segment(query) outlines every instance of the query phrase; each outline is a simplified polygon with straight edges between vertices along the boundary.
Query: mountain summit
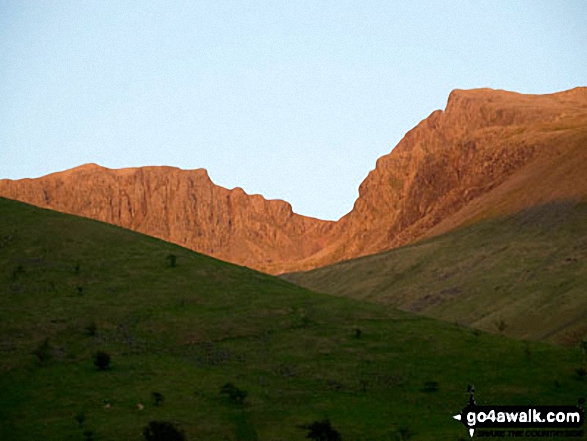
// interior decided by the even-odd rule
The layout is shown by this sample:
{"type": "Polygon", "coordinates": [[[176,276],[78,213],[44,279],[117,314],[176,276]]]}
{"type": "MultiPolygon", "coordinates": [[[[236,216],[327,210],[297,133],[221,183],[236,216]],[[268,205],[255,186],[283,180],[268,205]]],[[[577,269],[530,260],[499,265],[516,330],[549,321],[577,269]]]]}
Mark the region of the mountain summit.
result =
{"type": "Polygon", "coordinates": [[[240,188],[229,190],[213,184],[205,170],[182,170],[171,167],[147,167],[113,170],[91,164],[36,179],[0,180],[0,195],[42,207],[104,221],[154,236],[224,260],[275,274],[312,268],[397,247],[485,219],[558,200],[585,200],[587,196],[587,87],[546,95],[528,95],[492,89],[458,90],[451,92],[445,111],[437,110],[411,130],[389,154],[380,158],[361,186],[353,210],[337,222],[324,221],[295,214],[287,202],[247,194],[240,188]]]}

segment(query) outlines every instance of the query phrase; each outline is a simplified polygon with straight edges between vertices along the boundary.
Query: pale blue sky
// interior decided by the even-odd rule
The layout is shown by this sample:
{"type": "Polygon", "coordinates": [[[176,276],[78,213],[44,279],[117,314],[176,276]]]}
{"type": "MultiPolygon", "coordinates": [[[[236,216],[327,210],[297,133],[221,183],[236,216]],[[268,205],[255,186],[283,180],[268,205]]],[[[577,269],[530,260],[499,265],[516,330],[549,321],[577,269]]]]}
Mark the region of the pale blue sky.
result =
{"type": "Polygon", "coordinates": [[[364,1],[138,1],[0,1],[0,178],[34,177],[92,162],[112,168],[148,165],[169,165],[184,168],[206,168],[215,183],[230,188],[240,186],[248,192],[289,201],[297,213],[335,220],[352,209],[360,183],[374,166],[377,158],[391,151],[404,134],[434,109],[443,108],[452,88],[490,87],[528,93],[549,93],[587,84],[587,1],[364,1]]]}

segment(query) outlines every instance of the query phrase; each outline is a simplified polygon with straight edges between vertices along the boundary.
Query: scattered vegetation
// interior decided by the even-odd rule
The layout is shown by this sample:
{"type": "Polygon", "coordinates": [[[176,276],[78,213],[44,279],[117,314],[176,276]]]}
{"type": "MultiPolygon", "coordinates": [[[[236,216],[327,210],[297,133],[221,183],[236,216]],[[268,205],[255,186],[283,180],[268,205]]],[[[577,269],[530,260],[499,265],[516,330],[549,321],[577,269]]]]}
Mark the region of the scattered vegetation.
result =
{"type": "Polygon", "coordinates": [[[526,358],[528,360],[532,358],[532,350],[530,346],[530,343],[526,341],[525,343],[524,341],[524,354],[526,358]]]}
{"type": "Polygon", "coordinates": [[[308,425],[303,425],[299,427],[305,430],[309,430],[305,438],[318,441],[341,441],[342,439],[341,435],[338,430],[335,429],[328,418],[320,421],[316,421],[308,425]]]}
{"type": "Polygon", "coordinates": [[[85,413],[83,412],[78,412],[75,416],[74,418],[78,423],[81,428],[84,423],[86,418],[85,417],[85,413]]]}
{"type": "Polygon", "coordinates": [[[146,441],[185,441],[186,437],[184,432],[176,427],[173,423],[165,421],[151,421],[143,430],[143,435],[146,441]]]}
{"type": "Polygon", "coordinates": [[[220,394],[225,395],[233,402],[239,404],[243,404],[248,394],[247,392],[238,388],[232,383],[229,382],[222,386],[221,391],[220,389],[220,394]]]}
{"type": "Polygon", "coordinates": [[[12,275],[12,279],[15,280],[19,278],[19,276],[20,276],[25,273],[24,267],[21,265],[19,265],[13,270],[12,275]]]}
{"type": "Polygon", "coordinates": [[[494,324],[496,328],[499,332],[503,334],[507,327],[507,324],[505,320],[503,319],[499,319],[494,322],[494,324]]]}
{"type": "Polygon", "coordinates": [[[412,438],[415,434],[410,428],[406,426],[403,426],[397,429],[397,437],[398,441],[406,441],[412,438]]]}
{"type": "Polygon", "coordinates": [[[93,321],[85,327],[85,332],[87,336],[93,337],[96,335],[97,331],[97,326],[95,322],[93,321]]]}
{"type": "Polygon", "coordinates": [[[575,369],[576,376],[579,380],[583,381],[587,375],[587,370],[585,367],[581,366],[581,367],[575,369]]]}
{"type": "Polygon", "coordinates": [[[170,268],[175,268],[177,264],[177,256],[174,254],[169,254],[166,258],[167,261],[170,268]]]}
{"type": "Polygon", "coordinates": [[[101,371],[108,369],[110,366],[111,358],[109,354],[103,351],[97,351],[94,357],[94,364],[98,369],[99,370],[103,370],[101,371]]]}
{"type": "Polygon", "coordinates": [[[52,348],[48,338],[45,338],[42,343],[40,343],[37,347],[32,353],[37,357],[38,362],[42,365],[46,364],[52,357],[52,348]]]}
{"type": "Polygon", "coordinates": [[[164,395],[158,392],[152,392],[152,396],[155,406],[159,406],[163,403],[164,399],[164,395]]]}
{"type": "Polygon", "coordinates": [[[426,381],[422,390],[425,392],[437,392],[439,389],[439,383],[436,381],[426,381]]]}

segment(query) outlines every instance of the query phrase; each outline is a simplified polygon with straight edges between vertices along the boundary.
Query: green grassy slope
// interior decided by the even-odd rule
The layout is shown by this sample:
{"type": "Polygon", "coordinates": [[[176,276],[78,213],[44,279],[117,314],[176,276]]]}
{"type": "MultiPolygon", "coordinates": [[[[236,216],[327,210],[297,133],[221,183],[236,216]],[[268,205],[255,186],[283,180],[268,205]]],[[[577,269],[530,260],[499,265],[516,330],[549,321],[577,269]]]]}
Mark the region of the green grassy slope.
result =
{"type": "Polygon", "coordinates": [[[377,302],[449,321],[525,339],[548,340],[571,344],[578,343],[587,333],[587,204],[560,202],[533,208],[508,217],[479,223],[444,235],[391,251],[345,262],[304,273],[285,275],[286,279],[318,291],[377,302]]]}
{"type": "Polygon", "coordinates": [[[399,427],[414,432],[413,440],[456,440],[466,435],[464,428],[450,417],[467,402],[466,385],[475,384],[478,402],[502,404],[574,404],[587,386],[574,372],[586,362],[581,351],[540,343],[529,343],[478,332],[366,302],[318,294],[273,277],[222,262],[158,240],[98,222],[36,208],[0,198],[0,440],[83,440],[83,430],[93,430],[95,440],[142,440],[141,430],[150,420],[170,420],[185,430],[189,440],[303,440],[306,432],[296,427],[328,416],[345,440],[394,440],[399,427]],[[249,393],[244,405],[235,404],[218,393],[228,381],[249,393]],[[93,365],[93,353],[103,349],[112,355],[112,368],[99,372],[93,365]],[[51,359],[42,364],[32,353],[48,337],[51,359]],[[165,395],[163,404],[155,407],[150,395],[155,391],[165,395]],[[423,391],[426,382],[438,382],[437,392],[423,391]],[[95,336],[87,335],[86,327],[93,322],[98,326],[95,336]],[[82,428],[73,417],[82,411],[86,415],[82,428]],[[177,267],[169,267],[167,255],[177,255],[177,267]]]}

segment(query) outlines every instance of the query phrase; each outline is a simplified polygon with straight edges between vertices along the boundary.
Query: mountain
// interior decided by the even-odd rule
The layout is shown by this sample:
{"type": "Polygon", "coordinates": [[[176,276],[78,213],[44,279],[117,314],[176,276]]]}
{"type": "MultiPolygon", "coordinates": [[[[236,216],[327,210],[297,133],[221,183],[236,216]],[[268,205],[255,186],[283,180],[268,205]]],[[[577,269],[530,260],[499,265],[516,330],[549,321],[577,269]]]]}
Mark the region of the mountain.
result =
{"type": "Polygon", "coordinates": [[[109,222],[167,240],[228,261],[275,274],[310,269],[394,248],[453,230],[458,227],[555,201],[586,199],[587,187],[584,171],[587,167],[587,87],[546,95],[527,95],[491,89],[451,91],[445,111],[436,111],[410,131],[390,153],[380,159],[361,185],[353,210],[337,222],[328,222],[297,215],[284,201],[268,201],[259,196],[248,196],[241,189],[227,190],[213,184],[204,170],[185,171],[168,167],[153,167],[113,170],[91,165],[30,180],[0,180],[0,195],[40,206],[109,222]]]}
{"type": "Polygon", "coordinates": [[[579,372],[586,360],[579,349],[517,340],[489,334],[367,302],[316,293],[277,278],[199,254],[182,247],[112,225],[0,198],[0,391],[0,440],[139,440],[149,421],[168,421],[185,431],[187,440],[307,440],[304,427],[327,417],[345,440],[385,440],[406,438],[411,433],[414,440],[454,440],[468,436],[465,427],[451,417],[468,403],[467,384],[474,384],[478,402],[505,405],[575,405],[585,384],[579,372]],[[110,355],[110,367],[101,371],[93,364],[98,350],[110,355]],[[231,382],[234,398],[220,392],[231,382]]]}
{"type": "Polygon", "coordinates": [[[92,164],[34,179],[25,179],[16,181],[0,180],[0,195],[58,211],[82,216],[106,222],[153,236],[223,260],[270,272],[274,267],[315,253],[320,247],[322,238],[334,223],[294,214],[290,203],[278,200],[267,200],[259,195],[248,195],[240,188],[229,190],[213,184],[205,169],[183,170],[171,167],[147,167],[112,170],[92,164]]]}
{"type": "Polygon", "coordinates": [[[330,234],[327,246],[305,261],[296,264],[297,268],[309,269],[405,245],[426,237],[431,237],[480,220],[513,213],[525,208],[561,200],[585,200],[587,193],[587,87],[549,95],[525,95],[509,92],[484,89],[466,91],[456,90],[451,93],[445,111],[436,111],[405,135],[392,152],[378,160],[376,167],[361,184],[358,198],[352,211],[336,223],[330,234]]]}
{"type": "Polygon", "coordinates": [[[334,227],[332,234],[339,228],[350,232],[344,241],[330,243],[319,260],[313,255],[315,270],[284,275],[286,279],[320,292],[363,299],[484,330],[521,338],[575,344],[587,335],[587,297],[583,289],[587,282],[587,132],[587,87],[540,97],[490,90],[456,91],[451,94],[445,112],[435,112],[410,132],[389,155],[383,157],[361,186],[361,193],[353,210],[334,227]],[[349,260],[329,266],[327,255],[349,260]]]}

